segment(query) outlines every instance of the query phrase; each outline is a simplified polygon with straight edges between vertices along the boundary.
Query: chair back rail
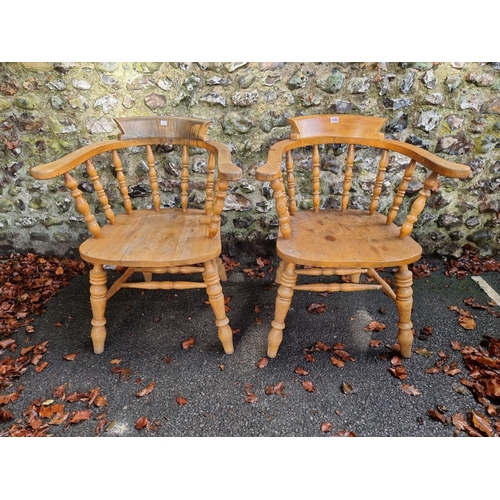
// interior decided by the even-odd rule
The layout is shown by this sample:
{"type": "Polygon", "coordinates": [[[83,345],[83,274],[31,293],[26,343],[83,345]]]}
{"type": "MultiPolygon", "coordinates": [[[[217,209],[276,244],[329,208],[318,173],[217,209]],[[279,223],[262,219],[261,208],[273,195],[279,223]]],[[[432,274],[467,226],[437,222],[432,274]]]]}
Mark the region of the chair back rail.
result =
{"type": "Polygon", "coordinates": [[[321,166],[320,145],[331,146],[345,145],[347,149],[344,166],[342,190],[340,203],[342,212],[349,207],[356,153],[361,148],[371,147],[381,152],[368,210],[372,215],[378,210],[391,153],[402,155],[408,159],[402,178],[396,188],[386,216],[386,224],[394,223],[418,164],[430,170],[417,197],[412,202],[405,220],[400,225],[400,239],[409,236],[432,191],[437,188],[439,175],[455,178],[466,178],[471,169],[467,166],[450,162],[418,147],[398,141],[385,138],[380,131],[386,119],[348,115],[335,116],[325,115],[298,117],[289,119],[292,130],[291,138],[276,143],[270,150],[267,163],[257,169],[256,176],[258,180],[270,182],[275,200],[281,232],[286,239],[291,237],[290,217],[297,212],[297,192],[295,176],[294,157],[298,150],[312,147],[312,172],[311,177],[312,209],[317,212],[320,208],[320,192],[321,166]],[[280,167],[285,156],[285,176],[280,167]]]}
{"type": "MultiPolygon", "coordinates": [[[[97,238],[102,237],[101,229],[91,205],[76,179],[80,173],[78,167],[85,164],[85,171],[92,184],[95,195],[108,222],[114,224],[115,214],[110,202],[108,190],[111,186],[101,178],[96,167],[97,161],[111,165],[121,199],[126,213],[130,214],[133,210],[130,188],[123,167],[123,155],[126,150],[144,148],[145,160],[147,167],[147,182],[149,186],[152,206],[155,211],[159,211],[161,207],[161,198],[157,167],[160,163],[155,155],[154,147],[167,145],[174,150],[174,154],[180,152],[180,179],[172,179],[169,186],[179,185],[180,204],[183,212],[188,211],[189,203],[190,178],[193,160],[190,154],[190,147],[205,151],[207,170],[204,189],[205,197],[203,210],[210,218],[209,234],[211,238],[218,232],[227,188],[230,181],[239,179],[242,171],[232,163],[229,149],[224,145],[215,141],[206,140],[206,131],[211,122],[204,120],[189,120],[172,117],[134,118],[115,119],[123,133],[118,140],[104,141],[83,147],[70,153],[57,161],[35,167],[31,171],[32,177],[42,180],[63,176],[65,184],[69,190],[92,235],[97,238]]],[[[172,151],[164,154],[169,155],[172,151]]]]}

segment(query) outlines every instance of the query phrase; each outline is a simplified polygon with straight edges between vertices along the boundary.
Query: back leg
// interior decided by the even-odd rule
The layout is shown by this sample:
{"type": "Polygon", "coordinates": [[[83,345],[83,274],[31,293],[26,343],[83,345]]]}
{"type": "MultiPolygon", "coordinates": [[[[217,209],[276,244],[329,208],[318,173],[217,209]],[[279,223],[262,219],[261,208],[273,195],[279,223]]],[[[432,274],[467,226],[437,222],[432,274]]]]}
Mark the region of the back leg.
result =
{"type": "Polygon", "coordinates": [[[107,279],[107,274],[102,265],[95,263],[93,268],[90,272],[90,299],[93,316],[91,336],[93,344],[93,349],[95,354],[100,354],[104,351],[104,347],[106,335],[106,326],[105,311],[107,299],[107,289],[106,285],[107,279]]]}
{"type": "Polygon", "coordinates": [[[413,340],[413,325],[411,319],[413,300],[412,296],[413,294],[412,287],[413,279],[412,274],[407,265],[399,267],[395,275],[396,293],[396,303],[399,315],[398,328],[398,341],[400,345],[401,355],[405,358],[410,358],[413,340]]]}

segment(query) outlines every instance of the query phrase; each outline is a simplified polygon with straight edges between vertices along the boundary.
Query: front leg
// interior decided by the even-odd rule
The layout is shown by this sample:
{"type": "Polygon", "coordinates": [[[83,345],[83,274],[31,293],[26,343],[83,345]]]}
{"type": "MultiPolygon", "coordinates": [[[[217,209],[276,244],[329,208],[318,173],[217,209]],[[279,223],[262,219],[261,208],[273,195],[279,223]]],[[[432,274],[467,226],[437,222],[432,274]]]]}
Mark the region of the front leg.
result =
{"type": "Polygon", "coordinates": [[[206,289],[210,304],[216,317],[216,324],[218,328],[218,335],[226,354],[230,354],[234,352],[233,339],[233,334],[226,313],[223,293],[218,272],[218,267],[216,259],[215,259],[204,264],[203,279],[207,287],[206,289]]]}
{"type": "Polygon", "coordinates": [[[289,262],[285,262],[280,273],[280,285],[277,292],[275,307],[275,314],[271,329],[268,336],[268,346],[267,353],[268,357],[272,358],[276,357],[280,345],[283,337],[283,330],[285,326],[285,319],[291,304],[292,299],[297,278],[295,271],[295,264],[289,262]]]}

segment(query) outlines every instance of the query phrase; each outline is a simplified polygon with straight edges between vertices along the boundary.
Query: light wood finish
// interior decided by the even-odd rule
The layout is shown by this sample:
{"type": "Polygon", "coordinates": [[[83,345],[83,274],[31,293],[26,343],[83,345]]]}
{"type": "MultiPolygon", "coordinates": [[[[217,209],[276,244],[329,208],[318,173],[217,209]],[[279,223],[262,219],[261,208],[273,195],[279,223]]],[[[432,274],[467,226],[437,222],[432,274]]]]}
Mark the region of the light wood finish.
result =
{"type": "Polygon", "coordinates": [[[106,337],[105,311],[108,300],[122,288],[181,290],[196,288],[205,289],[214,314],[219,338],[226,354],[233,353],[232,329],[227,318],[221,282],[227,279],[220,257],[221,251],[220,221],[229,182],[240,179],[243,171],[232,162],[228,147],[205,137],[211,121],[179,117],[154,117],[116,118],[122,132],[117,140],[104,141],[81,148],[56,161],[33,168],[30,175],[41,180],[62,176],[92,236],[80,245],[81,258],[94,265],[90,273],[90,300],[93,318],[91,336],[95,354],[103,353],[106,337]],[[166,144],[177,147],[181,158],[181,175],[179,181],[181,206],[177,208],[162,208],[155,146],[166,144]],[[151,209],[134,209],[121,157],[123,149],[141,146],[143,146],[148,171],[143,182],[148,182],[151,189],[151,209]],[[205,149],[208,167],[205,205],[202,209],[189,207],[190,147],[205,149]],[[94,159],[98,156],[112,166],[125,212],[113,211],[104,185],[98,174],[94,159]],[[92,209],[92,203],[87,201],[76,180],[78,166],[83,164],[92,183],[97,200],[108,222],[100,226],[92,209]],[[106,265],[127,268],[108,290],[106,265]],[[169,274],[182,276],[200,274],[200,280],[157,280],[156,276],[169,274]],[[136,273],[143,275],[143,281],[128,281],[136,273]]]}
{"type": "Polygon", "coordinates": [[[412,303],[412,274],[407,266],[421,258],[422,249],[410,234],[431,193],[437,188],[439,175],[455,178],[467,178],[471,169],[467,166],[450,162],[416,146],[385,138],[381,131],[385,122],[384,118],[350,115],[314,115],[289,118],[292,131],[290,138],[277,143],[270,148],[267,162],[256,170],[257,179],[271,184],[279,222],[279,232],[276,245],[276,252],[280,259],[276,277],[278,285],[275,313],[268,339],[268,357],[275,357],[282,341],[285,320],[295,290],[322,292],[380,290],[395,302],[398,313],[398,340],[403,357],[410,358],[413,338],[411,317],[412,303]],[[340,209],[321,209],[321,170],[320,145],[343,144],[347,145],[342,192],[339,202],[340,209]],[[351,207],[350,191],[356,176],[355,161],[358,146],[374,148],[381,151],[371,199],[365,210],[358,210],[351,207]],[[307,147],[312,150],[311,196],[312,210],[298,210],[298,196],[293,157],[297,150],[307,147]],[[390,158],[394,152],[409,158],[402,179],[392,193],[393,199],[386,214],[378,213],[390,158]],[[399,226],[395,223],[410,182],[418,165],[427,168],[429,172],[423,187],[409,208],[406,218],[399,226]],[[380,276],[377,270],[395,267],[395,290],[380,276]],[[329,281],[298,283],[298,277],[315,276],[329,281]],[[350,276],[350,281],[335,280],[335,276],[350,276]],[[285,172],[280,168],[285,157],[285,172]],[[370,282],[361,280],[366,275],[370,282]]]}

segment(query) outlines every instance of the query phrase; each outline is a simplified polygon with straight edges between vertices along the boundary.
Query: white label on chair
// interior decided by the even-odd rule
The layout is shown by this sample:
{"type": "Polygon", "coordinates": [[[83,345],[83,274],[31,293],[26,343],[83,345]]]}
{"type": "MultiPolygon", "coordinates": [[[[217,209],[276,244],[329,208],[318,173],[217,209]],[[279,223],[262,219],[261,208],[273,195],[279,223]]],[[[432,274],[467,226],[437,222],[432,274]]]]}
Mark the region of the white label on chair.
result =
{"type": "Polygon", "coordinates": [[[167,126],[167,120],[161,120],[160,123],[161,126],[167,126]]]}
{"type": "Polygon", "coordinates": [[[339,117],[337,116],[333,116],[331,117],[330,118],[330,123],[338,123],[339,121],[339,117]]]}

